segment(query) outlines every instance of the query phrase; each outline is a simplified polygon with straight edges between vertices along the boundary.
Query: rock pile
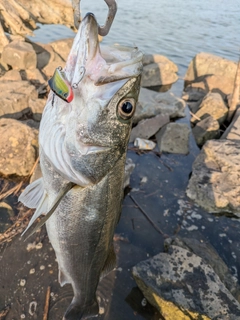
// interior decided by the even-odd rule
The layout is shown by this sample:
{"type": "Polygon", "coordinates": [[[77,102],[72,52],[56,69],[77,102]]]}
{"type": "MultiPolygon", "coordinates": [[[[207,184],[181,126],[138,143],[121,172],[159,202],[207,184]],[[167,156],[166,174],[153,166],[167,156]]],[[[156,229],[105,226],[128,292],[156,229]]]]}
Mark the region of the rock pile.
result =
{"type": "Polygon", "coordinates": [[[200,147],[209,139],[219,138],[223,130],[224,126],[228,125],[226,121],[229,110],[229,104],[233,92],[234,84],[237,68],[237,64],[232,61],[207,53],[198,53],[191,62],[185,75],[184,90],[182,98],[186,100],[192,113],[191,123],[197,127],[192,130],[197,143],[200,147]]]}
{"type": "Polygon", "coordinates": [[[178,69],[177,65],[170,60],[164,56],[156,54],[152,55],[145,55],[143,59],[143,71],[141,83],[142,87],[158,87],[164,91],[170,88],[172,84],[176,82],[178,79],[177,73],[178,69]]]}
{"type": "Polygon", "coordinates": [[[183,97],[187,102],[192,112],[191,124],[194,126],[192,131],[198,146],[203,147],[199,155],[194,162],[192,175],[187,188],[187,195],[198,204],[209,212],[229,212],[239,216],[240,203],[238,183],[237,181],[240,171],[239,162],[240,158],[239,147],[240,133],[238,124],[240,121],[238,108],[231,123],[226,122],[229,111],[231,96],[233,91],[237,68],[237,64],[226,59],[206,53],[199,53],[191,62],[185,76],[185,86],[183,97]],[[211,140],[220,138],[220,140],[211,140]]]}
{"type": "Polygon", "coordinates": [[[57,0],[59,1],[51,0],[46,1],[38,0],[30,0],[32,1],[24,0],[10,0],[6,1],[4,0],[0,0],[1,15],[0,30],[0,53],[2,52],[4,47],[8,44],[11,39],[18,38],[23,38],[27,35],[31,35],[33,30],[37,28],[36,22],[39,22],[45,24],[63,24],[73,28],[73,21],[72,8],[71,3],[63,0],[57,0]],[[8,37],[4,32],[8,32],[8,37]]]}
{"type": "Polygon", "coordinates": [[[25,41],[23,39],[12,41],[4,47],[1,57],[0,62],[2,73],[0,79],[0,98],[1,102],[0,111],[0,127],[2,139],[1,138],[0,174],[5,177],[27,176],[30,172],[38,156],[38,130],[39,124],[44,107],[46,103],[47,81],[54,71],[56,67],[63,66],[72,44],[73,39],[68,39],[54,42],[47,45],[33,43],[25,41]],[[32,122],[26,121],[22,121],[26,119],[32,119],[32,122]]]}

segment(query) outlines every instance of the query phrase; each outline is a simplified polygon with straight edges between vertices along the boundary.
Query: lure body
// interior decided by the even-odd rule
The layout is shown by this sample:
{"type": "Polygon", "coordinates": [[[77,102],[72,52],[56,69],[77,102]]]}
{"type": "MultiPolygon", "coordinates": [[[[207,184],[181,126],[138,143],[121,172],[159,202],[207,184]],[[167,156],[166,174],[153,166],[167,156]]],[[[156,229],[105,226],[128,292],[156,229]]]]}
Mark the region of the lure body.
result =
{"type": "Polygon", "coordinates": [[[48,81],[48,83],[52,91],[58,96],[65,101],[69,103],[73,100],[74,94],[73,95],[73,90],[66,77],[65,73],[61,69],[57,68],[54,73],[53,77],[48,81]]]}

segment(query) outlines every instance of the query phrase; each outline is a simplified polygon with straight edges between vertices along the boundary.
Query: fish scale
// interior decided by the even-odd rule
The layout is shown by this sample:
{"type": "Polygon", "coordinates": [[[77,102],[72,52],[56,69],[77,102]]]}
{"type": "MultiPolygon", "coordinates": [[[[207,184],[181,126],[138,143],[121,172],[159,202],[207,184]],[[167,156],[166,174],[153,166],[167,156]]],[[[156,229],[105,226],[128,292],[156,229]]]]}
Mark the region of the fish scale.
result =
{"type": "MultiPolygon", "coordinates": [[[[125,155],[118,162],[112,171],[111,171],[97,184],[83,189],[77,186],[71,189],[63,199],[54,213],[46,224],[50,241],[54,248],[59,266],[60,274],[60,281],[62,285],[66,282],[72,284],[75,298],[79,297],[77,301],[79,306],[78,311],[94,304],[96,300],[95,294],[101,273],[103,270],[111,247],[115,227],[119,218],[123,193],[123,189],[119,186],[123,184],[123,173],[125,161],[125,155]],[[79,188],[82,189],[79,193],[79,188]],[[90,214],[94,211],[93,215],[90,214]],[[65,214],[66,210],[68,214],[65,214]],[[81,249],[79,247],[80,243],[81,249]]],[[[49,177],[49,194],[58,187],[52,198],[54,199],[55,195],[65,182],[59,175],[58,179],[52,180],[50,176],[57,174],[52,167],[42,165],[46,170],[43,174],[49,177]],[[50,181],[55,181],[52,185],[50,181]]],[[[68,314],[75,306],[74,301],[71,309],[66,313],[65,318],[70,319],[68,314]]],[[[42,153],[42,164],[47,160],[42,153]]]]}

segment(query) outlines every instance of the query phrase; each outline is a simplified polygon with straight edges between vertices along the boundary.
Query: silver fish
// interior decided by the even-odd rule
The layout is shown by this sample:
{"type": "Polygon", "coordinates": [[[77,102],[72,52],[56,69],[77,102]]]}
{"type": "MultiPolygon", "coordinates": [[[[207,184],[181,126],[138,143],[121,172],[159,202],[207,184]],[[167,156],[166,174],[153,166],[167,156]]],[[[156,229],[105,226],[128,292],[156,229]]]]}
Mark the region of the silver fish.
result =
{"type": "Polygon", "coordinates": [[[40,215],[48,212],[52,214],[46,222],[47,232],[57,258],[59,269],[59,282],[62,286],[68,282],[72,285],[74,297],[64,316],[64,320],[76,320],[97,315],[99,309],[96,297],[96,290],[100,279],[114,268],[116,260],[113,245],[113,237],[115,228],[120,216],[123,196],[123,184],[126,153],[132,122],[140,87],[140,78],[142,67],[142,53],[136,48],[117,46],[104,48],[99,46],[98,35],[98,24],[93,14],[89,13],[85,16],[80,25],[64,69],[66,78],[73,88],[74,99],[69,103],[51,92],[44,110],[39,132],[40,162],[43,177],[30,184],[21,195],[19,200],[27,206],[37,209],[29,224],[28,229],[40,215]]]}

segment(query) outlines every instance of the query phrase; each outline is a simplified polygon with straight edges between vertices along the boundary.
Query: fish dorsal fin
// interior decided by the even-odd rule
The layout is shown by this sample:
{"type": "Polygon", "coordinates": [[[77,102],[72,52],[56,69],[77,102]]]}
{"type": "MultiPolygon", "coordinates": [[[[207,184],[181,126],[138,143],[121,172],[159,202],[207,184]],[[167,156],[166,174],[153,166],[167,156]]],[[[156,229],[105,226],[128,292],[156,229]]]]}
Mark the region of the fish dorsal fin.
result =
{"type": "Polygon", "coordinates": [[[39,206],[40,202],[42,199],[44,192],[43,179],[41,178],[36,180],[27,186],[20,196],[18,200],[24,204],[24,206],[28,207],[29,208],[36,208],[39,206]]]}
{"type": "Polygon", "coordinates": [[[100,279],[104,278],[107,274],[111,272],[116,266],[116,255],[115,253],[113,244],[112,244],[109,251],[108,256],[107,258],[101,274],[100,279]]]}
{"type": "MultiPolygon", "coordinates": [[[[51,216],[54,212],[58,206],[63,197],[65,196],[68,191],[72,189],[75,185],[74,183],[70,182],[62,188],[60,190],[57,196],[53,202],[48,212],[46,212],[46,215],[41,220],[34,228],[30,233],[25,239],[26,240],[40,228],[51,216]]],[[[30,226],[29,225],[22,235],[28,230],[30,226]]],[[[40,213],[39,215],[38,213],[38,217],[42,214],[40,213]]],[[[34,217],[36,213],[37,212],[35,212],[34,217]]],[[[36,219],[35,217],[34,222],[36,219]]],[[[32,221],[31,225],[33,223],[32,221]]]]}

